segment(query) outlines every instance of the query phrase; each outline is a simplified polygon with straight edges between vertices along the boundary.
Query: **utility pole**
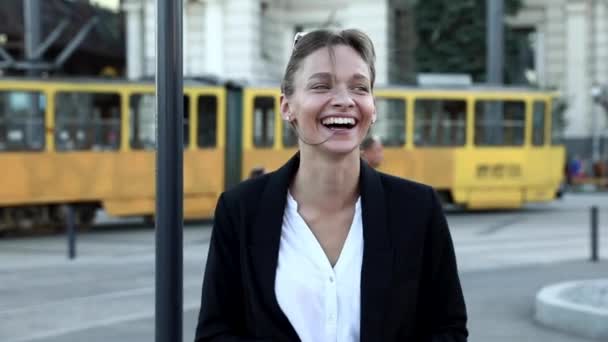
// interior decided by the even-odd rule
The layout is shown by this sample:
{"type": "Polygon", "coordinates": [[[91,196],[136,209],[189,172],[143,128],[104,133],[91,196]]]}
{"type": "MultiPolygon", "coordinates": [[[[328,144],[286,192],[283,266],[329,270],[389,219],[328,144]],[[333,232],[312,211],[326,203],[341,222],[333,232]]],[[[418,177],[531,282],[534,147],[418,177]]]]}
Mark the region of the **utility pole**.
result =
{"type": "MultiPolygon", "coordinates": [[[[35,62],[34,60],[35,52],[40,44],[41,27],[40,4],[39,0],[24,0],[24,4],[23,8],[24,12],[24,25],[25,59],[30,62],[35,62]]],[[[34,70],[29,70],[27,75],[34,76],[38,73],[34,70]]]]}
{"type": "MultiPolygon", "coordinates": [[[[486,0],[486,50],[487,84],[493,86],[501,86],[503,83],[504,55],[504,0],[486,0]]],[[[502,131],[503,117],[503,105],[494,103],[485,107],[485,120],[490,123],[489,128],[486,123],[485,136],[485,142],[494,145],[503,143],[502,131]]]]}
{"type": "Polygon", "coordinates": [[[596,39],[597,41],[596,11],[596,0],[592,0],[589,5],[591,7],[589,24],[591,29],[590,40],[591,42],[590,51],[592,74],[592,83],[591,95],[593,100],[591,104],[591,155],[592,165],[600,161],[600,149],[601,129],[599,126],[599,119],[600,111],[599,113],[600,105],[596,99],[602,96],[602,89],[599,84],[598,75],[598,61],[597,57],[598,53],[597,44],[596,39]]]}
{"type": "Polygon", "coordinates": [[[182,342],[183,306],[183,91],[182,30],[183,0],[156,0],[156,17],[157,21],[156,34],[156,97],[158,145],[156,159],[156,265],[155,342],[182,342]]]}
{"type": "Polygon", "coordinates": [[[487,43],[487,83],[494,85],[503,85],[504,51],[504,0],[487,0],[487,5],[486,17],[487,19],[487,33],[486,37],[487,43]]]}
{"type": "MultiPolygon", "coordinates": [[[[41,29],[40,0],[24,0],[23,6],[24,14],[24,31],[25,59],[27,63],[35,63],[35,52],[38,48],[40,44],[41,29]]],[[[41,122],[36,122],[39,118],[39,95],[33,92],[30,95],[30,108],[28,120],[26,126],[26,141],[29,146],[34,146],[41,143],[35,141],[36,137],[42,136],[41,122]]],[[[40,73],[33,68],[27,71],[27,76],[34,77],[40,73]]]]}

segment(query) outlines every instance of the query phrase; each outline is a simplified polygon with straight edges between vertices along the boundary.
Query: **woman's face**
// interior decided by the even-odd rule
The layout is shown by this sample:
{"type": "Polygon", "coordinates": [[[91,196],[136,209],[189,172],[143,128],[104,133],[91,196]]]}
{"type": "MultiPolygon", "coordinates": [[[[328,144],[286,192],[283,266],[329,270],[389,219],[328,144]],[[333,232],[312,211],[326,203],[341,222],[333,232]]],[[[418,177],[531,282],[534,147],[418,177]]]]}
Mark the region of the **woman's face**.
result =
{"type": "Polygon", "coordinates": [[[288,98],[281,96],[281,108],[284,119],[294,121],[298,128],[299,134],[308,144],[316,144],[325,141],[323,144],[312,146],[326,152],[344,154],[359,150],[359,146],[375,117],[375,107],[371,87],[370,68],[354,49],[345,45],[336,45],[332,47],[335,59],[331,60],[329,48],[320,49],[307,56],[301,63],[294,77],[294,93],[288,98]]]}

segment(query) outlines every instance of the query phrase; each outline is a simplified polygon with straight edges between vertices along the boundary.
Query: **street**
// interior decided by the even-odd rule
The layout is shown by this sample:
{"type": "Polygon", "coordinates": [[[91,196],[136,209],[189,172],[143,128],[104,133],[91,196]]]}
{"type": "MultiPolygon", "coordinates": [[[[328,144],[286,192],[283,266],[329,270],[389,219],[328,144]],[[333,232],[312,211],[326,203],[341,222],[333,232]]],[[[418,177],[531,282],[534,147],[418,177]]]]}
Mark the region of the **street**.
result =
{"type": "MultiPolygon", "coordinates": [[[[67,260],[66,237],[61,235],[9,237],[0,241],[0,341],[13,342],[48,341],[52,342],[99,341],[152,341],[154,337],[154,230],[137,220],[118,220],[102,217],[95,228],[78,236],[76,260],[67,260]]],[[[569,194],[564,199],[548,204],[531,205],[522,210],[469,213],[448,211],[448,219],[455,247],[469,314],[470,342],[490,341],[589,341],[539,326],[533,321],[534,297],[541,287],[560,281],[605,277],[608,273],[608,194],[569,194]],[[589,207],[595,204],[600,205],[600,263],[589,263],[589,207]]],[[[184,234],[184,341],[192,341],[200,297],[200,287],[210,233],[209,223],[186,223],[184,234]]]]}

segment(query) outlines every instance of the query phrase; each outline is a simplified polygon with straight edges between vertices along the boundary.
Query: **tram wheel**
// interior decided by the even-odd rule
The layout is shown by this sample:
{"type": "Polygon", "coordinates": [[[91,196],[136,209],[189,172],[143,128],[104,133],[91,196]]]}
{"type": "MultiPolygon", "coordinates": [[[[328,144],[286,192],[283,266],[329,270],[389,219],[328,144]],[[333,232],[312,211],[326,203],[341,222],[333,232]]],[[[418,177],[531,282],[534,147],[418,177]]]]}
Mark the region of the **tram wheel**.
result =
{"type": "Polygon", "coordinates": [[[93,205],[86,204],[79,206],[74,210],[76,211],[77,223],[79,230],[90,230],[93,225],[96,216],[97,208],[93,205]]]}
{"type": "Polygon", "coordinates": [[[145,215],[143,216],[144,224],[147,226],[151,226],[153,230],[155,226],[155,216],[153,215],[145,215]]]}

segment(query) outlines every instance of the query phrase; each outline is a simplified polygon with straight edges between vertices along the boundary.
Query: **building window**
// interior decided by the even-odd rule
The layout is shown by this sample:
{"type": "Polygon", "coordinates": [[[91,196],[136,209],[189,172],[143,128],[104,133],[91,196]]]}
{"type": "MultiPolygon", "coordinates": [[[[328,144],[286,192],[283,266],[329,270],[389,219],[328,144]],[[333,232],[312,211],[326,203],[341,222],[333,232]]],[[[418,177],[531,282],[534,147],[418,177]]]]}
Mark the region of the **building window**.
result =
{"type": "Polygon", "coordinates": [[[263,0],[260,4],[260,55],[262,59],[267,61],[271,59],[271,55],[272,47],[270,46],[271,40],[276,38],[272,31],[272,20],[269,14],[269,4],[263,0]]]}

